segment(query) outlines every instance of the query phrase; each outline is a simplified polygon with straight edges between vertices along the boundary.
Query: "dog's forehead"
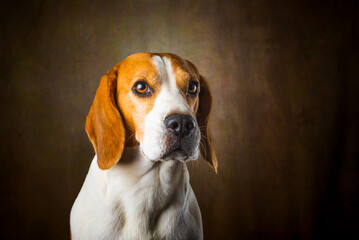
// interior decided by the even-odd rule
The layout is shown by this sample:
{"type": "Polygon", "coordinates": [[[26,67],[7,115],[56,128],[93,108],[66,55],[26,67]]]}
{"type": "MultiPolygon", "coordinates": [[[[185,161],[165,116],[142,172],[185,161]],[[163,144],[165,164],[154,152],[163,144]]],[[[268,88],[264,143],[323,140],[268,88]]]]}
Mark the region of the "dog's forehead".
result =
{"type": "Polygon", "coordinates": [[[196,68],[192,66],[189,62],[176,55],[172,54],[156,54],[152,56],[153,61],[155,64],[160,75],[168,74],[171,73],[175,76],[177,84],[181,85],[181,83],[186,82],[191,79],[195,79],[198,78],[198,73],[196,68]]]}
{"type": "Polygon", "coordinates": [[[159,80],[171,80],[176,82],[179,86],[188,84],[189,79],[197,79],[199,75],[197,69],[191,64],[187,61],[178,56],[173,54],[161,53],[138,53],[130,56],[124,60],[121,64],[122,71],[126,72],[126,75],[139,76],[149,76],[152,78],[156,78],[159,80]],[[170,79],[171,77],[175,79],[170,79]]]}
{"type": "Polygon", "coordinates": [[[120,66],[120,74],[124,74],[128,76],[135,76],[141,74],[149,74],[154,75],[152,74],[157,74],[157,70],[155,65],[154,64],[152,59],[152,55],[148,53],[139,53],[131,55],[122,61],[119,66],[120,66]]]}

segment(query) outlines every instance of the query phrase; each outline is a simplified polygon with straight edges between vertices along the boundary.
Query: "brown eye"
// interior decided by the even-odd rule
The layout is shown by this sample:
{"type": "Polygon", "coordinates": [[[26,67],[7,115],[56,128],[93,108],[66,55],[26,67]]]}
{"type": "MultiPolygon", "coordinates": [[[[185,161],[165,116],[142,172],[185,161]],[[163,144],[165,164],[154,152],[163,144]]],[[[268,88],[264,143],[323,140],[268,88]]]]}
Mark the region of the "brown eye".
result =
{"type": "Polygon", "coordinates": [[[188,89],[188,93],[192,95],[193,95],[197,94],[198,90],[197,83],[195,82],[190,82],[188,89]]]}
{"type": "Polygon", "coordinates": [[[148,88],[147,84],[142,83],[138,83],[136,86],[136,88],[137,92],[141,93],[145,93],[146,92],[148,88]]]}
{"type": "Polygon", "coordinates": [[[151,94],[150,91],[148,84],[144,81],[143,80],[141,81],[136,82],[134,86],[133,85],[133,90],[136,94],[141,95],[149,95],[151,94]]]}

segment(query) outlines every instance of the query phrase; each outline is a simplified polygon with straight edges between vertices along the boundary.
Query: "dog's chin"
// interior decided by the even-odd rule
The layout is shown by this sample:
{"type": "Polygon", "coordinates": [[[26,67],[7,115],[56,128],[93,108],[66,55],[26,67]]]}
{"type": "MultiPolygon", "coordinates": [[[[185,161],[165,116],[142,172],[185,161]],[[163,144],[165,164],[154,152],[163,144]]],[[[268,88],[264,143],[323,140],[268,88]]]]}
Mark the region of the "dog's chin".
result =
{"type": "Polygon", "coordinates": [[[188,153],[182,149],[181,148],[177,148],[177,149],[170,151],[162,155],[160,159],[163,161],[173,160],[182,161],[180,162],[185,162],[190,159],[188,153]]]}
{"type": "Polygon", "coordinates": [[[199,150],[191,152],[190,153],[182,149],[182,148],[179,147],[175,149],[167,152],[163,154],[160,158],[160,161],[176,160],[182,162],[186,162],[190,161],[197,160],[199,155],[199,150]]]}
{"type": "Polygon", "coordinates": [[[169,151],[165,153],[154,159],[149,158],[143,150],[141,148],[141,155],[146,159],[152,162],[158,162],[158,161],[162,162],[166,162],[170,160],[174,160],[182,162],[185,162],[195,160],[198,158],[198,154],[193,154],[189,155],[187,152],[180,148],[178,148],[171,151],[169,151]]]}

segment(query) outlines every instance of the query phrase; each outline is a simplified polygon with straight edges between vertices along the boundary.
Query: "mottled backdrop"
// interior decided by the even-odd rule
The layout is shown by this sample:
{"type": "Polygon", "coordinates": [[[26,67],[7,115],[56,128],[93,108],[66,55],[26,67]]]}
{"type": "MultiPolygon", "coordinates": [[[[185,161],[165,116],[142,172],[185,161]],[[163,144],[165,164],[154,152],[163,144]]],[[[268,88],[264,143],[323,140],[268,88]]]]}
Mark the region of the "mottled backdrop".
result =
{"type": "Polygon", "coordinates": [[[205,239],[322,239],[333,236],[342,239],[359,237],[359,156],[358,152],[359,136],[359,80],[357,60],[358,56],[358,1],[219,1],[115,1],[50,1],[34,0],[2,4],[0,12],[1,50],[0,68],[1,74],[1,138],[0,142],[1,222],[0,227],[2,239],[68,239],[70,208],[80,189],[94,153],[84,129],[85,120],[101,77],[117,63],[132,53],[146,51],[175,53],[195,63],[210,83],[214,99],[211,127],[219,163],[219,170],[217,176],[203,160],[190,165],[191,182],[198,199],[203,216],[205,239]]]}

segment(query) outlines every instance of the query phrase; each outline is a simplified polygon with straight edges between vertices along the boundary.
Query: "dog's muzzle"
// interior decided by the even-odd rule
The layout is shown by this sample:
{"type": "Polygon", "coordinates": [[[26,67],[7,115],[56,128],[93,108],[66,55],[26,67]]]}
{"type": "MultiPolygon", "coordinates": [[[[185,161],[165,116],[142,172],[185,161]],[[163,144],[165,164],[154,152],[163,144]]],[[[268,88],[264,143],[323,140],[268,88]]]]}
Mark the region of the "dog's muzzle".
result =
{"type": "Polygon", "coordinates": [[[165,138],[166,139],[167,151],[163,154],[161,158],[165,160],[168,159],[172,159],[185,160],[189,158],[195,150],[196,146],[196,131],[197,125],[195,120],[190,115],[180,114],[173,114],[165,118],[164,122],[167,132],[165,138]]]}

